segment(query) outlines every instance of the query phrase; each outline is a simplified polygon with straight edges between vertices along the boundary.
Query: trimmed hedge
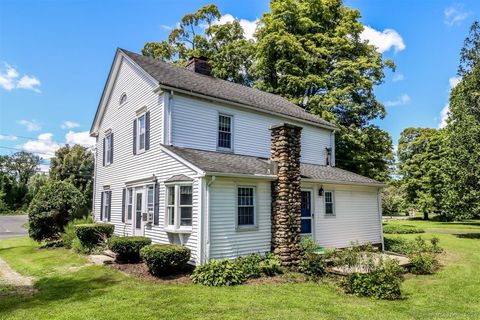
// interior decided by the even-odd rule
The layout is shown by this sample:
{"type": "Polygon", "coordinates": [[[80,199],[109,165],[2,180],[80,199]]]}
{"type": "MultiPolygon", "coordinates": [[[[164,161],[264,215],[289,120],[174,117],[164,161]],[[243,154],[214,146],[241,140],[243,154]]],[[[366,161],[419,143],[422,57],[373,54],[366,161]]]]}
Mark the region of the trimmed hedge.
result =
{"type": "Polygon", "coordinates": [[[180,245],[164,244],[157,244],[155,245],[150,245],[143,247],[140,251],[140,256],[145,262],[151,274],[156,276],[160,276],[170,274],[180,269],[184,268],[190,259],[191,252],[189,248],[180,245]]]}
{"type": "Polygon", "coordinates": [[[383,227],[383,232],[386,234],[408,234],[425,233],[425,230],[421,228],[416,227],[416,226],[409,225],[389,224],[384,224],[383,227]]]}
{"type": "Polygon", "coordinates": [[[116,260],[120,262],[137,262],[141,260],[140,254],[140,250],[144,247],[151,244],[151,239],[147,237],[139,236],[127,236],[125,237],[115,237],[109,238],[107,243],[109,249],[116,253],[116,260]]]}
{"type": "Polygon", "coordinates": [[[102,223],[95,223],[91,224],[81,224],[74,226],[75,233],[81,244],[83,246],[86,248],[93,248],[102,242],[104,242],[107,238],[111,237],[114,231],[114,225],[110,224],[102,223]]]}

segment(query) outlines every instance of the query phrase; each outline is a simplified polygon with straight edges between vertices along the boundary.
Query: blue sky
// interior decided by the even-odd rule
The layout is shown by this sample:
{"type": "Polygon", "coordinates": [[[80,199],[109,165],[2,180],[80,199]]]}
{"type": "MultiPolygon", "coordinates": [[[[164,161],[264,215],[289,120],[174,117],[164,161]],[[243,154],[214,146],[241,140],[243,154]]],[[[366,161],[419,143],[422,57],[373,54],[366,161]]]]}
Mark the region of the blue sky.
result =
{"type": "MultiPolygon", "coordinates": [[[[185,13],[192,12],[204,4],[216,3],[224,15],[228,14],[240,19],[245,27],[251,29],[254,21],[268,10],[268,1],[251,0],[235,1],[144,1],[140,0],[96,1],[24,1],[2,0],[0,4],[0,153],[10,153],[22,149],[38,152],[45,158],[51,157],[56,148],[66,142],[89,144],[88,133],[116,48],[121,47],[138,52],[146,42],[165,39],[171,29],[185,13]]],[[[363,24],[367,27],[365,37],[378,46],[385,56],[393,59],[397,65],[397,72],[388,74],[384,84],[376,88],[377,97],[388,106],[386,119],[375,122],[393,136],[395,145],[402,129],[412,126],[438,127],[445,112],[450,88],[454,84],[459,52],[470,25],[480,14],[480,1],[403,0],[393,1],[367,0],[348,0],[345,4],[361,11],[363,24]]]]}

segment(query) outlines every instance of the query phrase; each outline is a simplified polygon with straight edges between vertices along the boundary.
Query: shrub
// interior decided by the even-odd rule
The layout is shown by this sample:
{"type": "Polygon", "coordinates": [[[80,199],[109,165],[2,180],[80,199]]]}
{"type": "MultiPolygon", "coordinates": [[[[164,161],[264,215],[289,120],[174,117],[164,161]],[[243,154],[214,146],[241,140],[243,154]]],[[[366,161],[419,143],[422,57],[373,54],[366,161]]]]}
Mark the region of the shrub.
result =
{"type": "Polygon", "coordinates": [[[303,255],[299,263],[298,267],[298,271],[310,277],[317,278],[325,274],[325,261],[323,255],[314,253],[312,253],[303,255]]]}
{"type": "Polygon", "coordinates": [[[425,231],[424,229],[418,228],[414,226],[409,225],[391,224],[385,224],[383,227],[383,232],[386,234],[407,234],[424,233],[425,231]]]}
{"type": "Polygon", "coordinates": [[[114,225],[110,224],[102,223],[93,223],[89,224],[80,224],[74,226],[75,233],[80,243],[85,249],[90,250],[94,249],[98,245],[106,242],[107,238],[111,237],[114,231],[114,225]]]}
{"type": "Polygon", "coordinates": [[[140,250],[144,247],[151,244],[151,239],[146,237],[138,236],[132,236],[130,237],[113,237],[107,240],[109,249],[116,253],[116,257],[117,261],[124,262],[137,262],[141,260],[140,254],[140,250]]]}
{"type": "Polygon", "coordinates": [[[280,259],[272,253],[270,253],[266,255],[266,256],[260,263],[260,269],[261,273],[267,276],[272,276],[283,273],[283,268],[280,259]]]}
{"type": "Polygon", "coordinates": [[[417,274],[433,274],[439,267],[439,263],[436,257],[436,254],[432,253],[425,252],[423,253],[417,253],[411,256],[410,259],[412,265],[410,269],[412,273],[417,274]]]}
{"type": "Polygon", "coordinates": [[[75,238],[77,237],[75,231],[75,226],[81,224],[89,224],[94,223],[93,219],[90,215],[86,217],[82,218],[71,221],[66,225],[62,234],[61,233],[61,238],[66,248],[72,248],[72,244],[75,238]]]}
{"type": "Polygon", "coordinates": [[[147,245],[140,250],[140,256],[145,262],[151,274],[157,276],[170,274],[176,270],[184,268],[190,259],[191,252],[189,248],[183,246],[167,244],[159,244],[157,245],[147,245]]]}
{"type": "Polygon", "coordinates": [[[253,278],[257,278],[261,277],[262,273],[260,264],[264,259],[260,254],[256,253],[257,254],[251,254],[247,256],[241,257],[238,258],[234,260],[234,262],[240,269],[244,275],[247,279],[253,278]]]}
{"type": "Polygon", "coordinates": [[[213,260],[208,263],[198,267],[193,271],[191,278],[193,282],[197,284],[201,284],[207,286],[232,286],[242,284],[246,279],[246,278],[241,268],[237,263],[227,260],[213,260]]]}
{"type": "Polygon", "coordinates": [[[400,287],[403,280],[402,274],[403,270],[399,265],[398,261],[391,259],[379,261],[371,272],[367,273],[353,273],[348,275],[342,283],[346,292],[360,296],[371,297],[379,299],[385,299],[390,300],[399,299],[401,295],[400,287]]]}
{"type": "Polygon", "coordinates": [[[39,248],[41,249],[58,248],[65,247],[65,243],[61,240],[55,240],[53,241],[47,242],[40,246],[39,248]]]}
{"type": "Polygon", "coordinates": [[[58,239],[66,224],[70,221],[85,214],[85,199],[81,192],[70,183],[63,181],[49,181],[39,189],[32,201],[28,209],[29,223],[29,236],[36,241],[47,240],[54,240],[58,239]]]}

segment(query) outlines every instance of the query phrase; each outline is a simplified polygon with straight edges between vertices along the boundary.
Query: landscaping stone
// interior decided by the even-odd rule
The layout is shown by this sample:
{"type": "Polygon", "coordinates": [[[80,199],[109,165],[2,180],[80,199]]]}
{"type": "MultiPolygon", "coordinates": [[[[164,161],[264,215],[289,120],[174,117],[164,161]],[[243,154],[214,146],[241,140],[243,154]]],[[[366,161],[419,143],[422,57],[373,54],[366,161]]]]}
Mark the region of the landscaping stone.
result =
{"type": "MultiPolygon", "coordinates": [[[[406,256],[395,253],[385,251],[385,252],[381,253],[377,253],[373,254],[375,255],[377,259],[394,259],[398,261],[400,265],[400,266],[405,267],[409,265],[410,265],[410,259],[406,256]]],[[[357,268],[353,267],[354,268],[350,268],[347,266],[341,266],[337,267],[334,267],[329,269],[330,272],[335,274],[342,275],[347,275],[353,273],[367,273],[367,271],[361,267],[357,268]]]]}
{"type": "Polygon", "coordinates": [[[115,259],[109,256],[105,255],[101,254],[103,255],[89,255],[88,258],[91,263],[95,265],[106,265],[114,263],[115,259]]]}

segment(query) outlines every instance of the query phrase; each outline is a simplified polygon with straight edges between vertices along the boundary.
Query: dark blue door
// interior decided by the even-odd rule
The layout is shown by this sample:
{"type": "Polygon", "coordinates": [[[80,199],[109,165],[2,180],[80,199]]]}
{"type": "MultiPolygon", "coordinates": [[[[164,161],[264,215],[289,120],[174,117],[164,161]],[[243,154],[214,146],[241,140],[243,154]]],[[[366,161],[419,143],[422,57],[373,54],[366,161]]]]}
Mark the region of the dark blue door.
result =
{"type": "Polygon", "coordinates": [[[312,222],[311,201],[311,191],[301,191],[301,234],[304,235],[311,235],[312,231],[312,222]]]}

